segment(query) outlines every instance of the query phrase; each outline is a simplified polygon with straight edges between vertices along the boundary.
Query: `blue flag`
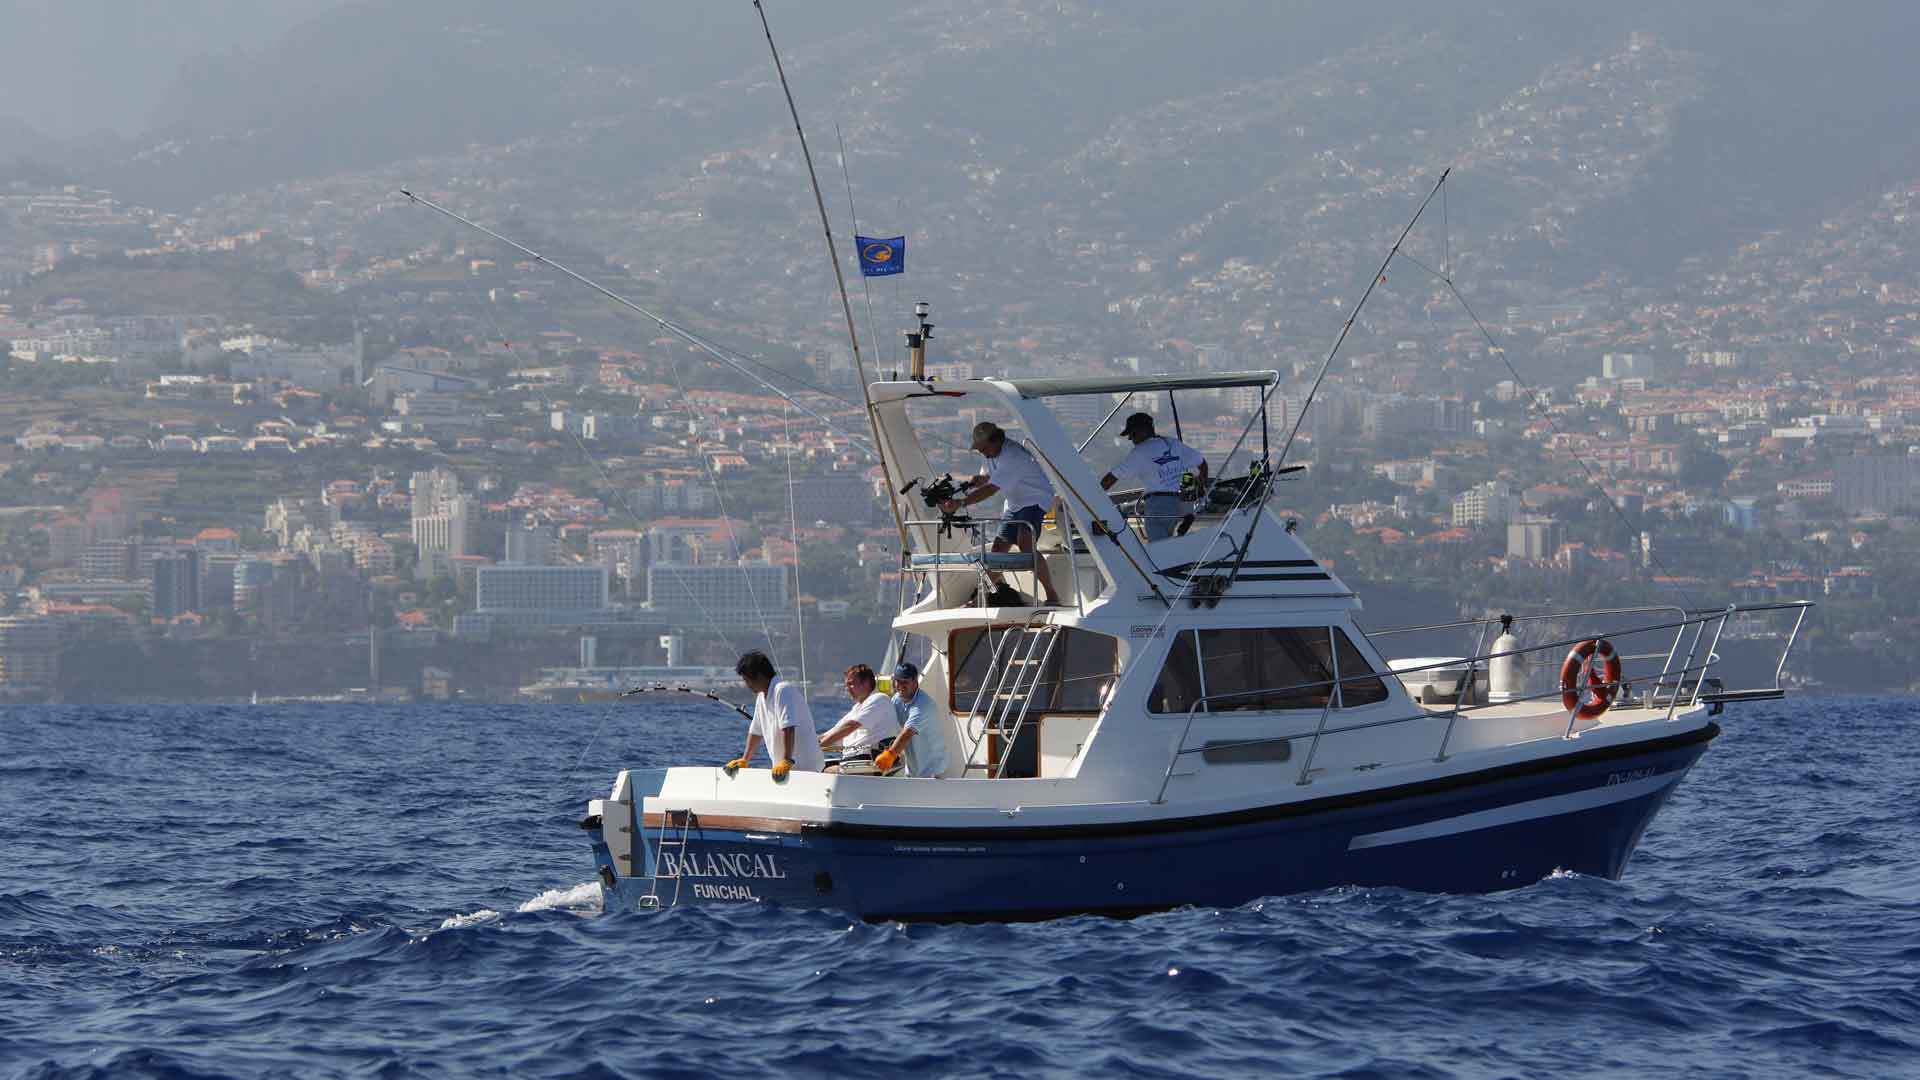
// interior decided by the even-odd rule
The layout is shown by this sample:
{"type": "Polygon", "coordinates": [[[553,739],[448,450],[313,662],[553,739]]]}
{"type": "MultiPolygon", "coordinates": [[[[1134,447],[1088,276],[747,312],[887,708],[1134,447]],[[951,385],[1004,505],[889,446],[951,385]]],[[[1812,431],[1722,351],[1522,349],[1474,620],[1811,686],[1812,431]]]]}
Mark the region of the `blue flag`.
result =
{"type": "Polygon", "coordinates": [[[905,248],[905,236],[889,238],[875,238],[855,236],[861,272],[867,277],[897,274],[904,272],[905,248]]]}

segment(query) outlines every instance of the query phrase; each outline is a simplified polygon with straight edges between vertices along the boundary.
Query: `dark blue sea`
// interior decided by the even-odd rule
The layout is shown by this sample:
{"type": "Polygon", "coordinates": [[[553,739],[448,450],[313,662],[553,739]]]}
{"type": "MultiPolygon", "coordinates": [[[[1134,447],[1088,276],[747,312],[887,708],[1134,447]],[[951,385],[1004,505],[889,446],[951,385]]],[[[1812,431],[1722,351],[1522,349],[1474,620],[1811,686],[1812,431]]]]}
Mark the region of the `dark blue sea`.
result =
{"type": "Polygon", "coordinates": [[[1087,917],[1024,925],[864,925],[832,913],[751,906],[725,912],[602,913],[579,817],[620,766],[723,761],[740,745],[739,717],[712,706],[15,708],[0,711],[0,1077],[453,1076],[857,1076],[1920,1077],[1920,702],[1910,699],[1807,699],[1728,712],[1722,735],[1655,822],[1621,882],[1562,875],[1498,896],[1440,896],[1385,889],[1343,889],[1123,920],[1087,917]]]}

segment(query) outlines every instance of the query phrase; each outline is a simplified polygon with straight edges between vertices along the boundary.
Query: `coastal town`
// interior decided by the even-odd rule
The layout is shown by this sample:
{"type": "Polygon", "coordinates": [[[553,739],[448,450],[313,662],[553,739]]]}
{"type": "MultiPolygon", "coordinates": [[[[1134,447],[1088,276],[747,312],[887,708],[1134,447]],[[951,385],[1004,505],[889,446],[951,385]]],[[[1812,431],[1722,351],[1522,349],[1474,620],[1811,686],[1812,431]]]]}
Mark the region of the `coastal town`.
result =
{"type": "MultiPolygon", "coordinates": [[[[240,699],[255,696],[513,699],[544,682],[567,689],[647,672],[694,677],[755,640],[829,669],[878,658],[903,590],[897,537],[865,438],[857,373],[817,241],[789,214],[807,189],[789,146],[768,140],[708,154],[628,210],[597,189],[555,210],[564,155],[503,146],[282,185],[172,214],[93,187],[15,179],[0,188],[0,411],[8,438],[0,453],[0,695],[25,700],[240,699]],[[557,262],[681,318],[740,357],[733,369],[570,281],[557,262]],[[540,248],[540,261],[434,218],[399,194],[409,175],[459,177],[422,190],[540,248]],[[750,250],[720,211],[764,196],[776,221],[750,250]]],[[[1016,229],[1047,280],[1000,272],[955,213],[926,213],[904,281],[855,293],[869,376],[898,372],[911,301],[933,298],[930,377],[1278,370],[1266,425],[1304,468],[1272,495],[1320,556],[1349,579],[1443,600],[1466,617],[1554,602],[1722,605],[1730,601],[1819,600],[1788,676],[1858,690],[1905,687],[1920,543],[1920,292],[1914,284],[1920,181],[1885,184],[1809,229],[1758,234],[1718,260],[1691,256],[1660,286],[1607,276],[1544,284],[1531,273],[1581,231],[1580,211],[1617,193],[1651,152],[1694,77],[1687,57],[1637,35],[1603,63],[1556,68],[1482,117],[1457,169],[1556,193],[1476,228],[1430,220],[1411,238],[1305,414],[1306,391],[1388,238],[1436,177],[1422,166],[1358,160],[1325,137],[1260,211],[1225,204],[1149,241],[1106,212],[1035,202],[1016,229]],[[1257,224],[1286,234],[1285,248],[1250,258],[1221,237],[1257,224]]],[[[1204,133],[1171,109],[1086,149],[1069,179],[1097,205],[1142,199],[1204,133]]],[[[1168,404],[1137,401],[1218,463],[1264,403],[1242,387],[1168,404]]],[[[1310,106],[1326,92],[1365,100],[1352,75],[1314,71],[1280,88],[1310,106]]],[[[956,209],[997,182],[984,158],[928,202],[956,209]]],[[[1119,403],[1089,397],[1065,409],[1082,437],[1119,403]]],[[[978,414],[962,406],[932,434],[957,448],[978,414]]],[[[958,450],[939,466],[963,475],[977,463],[958,450]]],[[[1101,438],[1086,453],[1105,466],[1120,450],[1101,438]]]]}

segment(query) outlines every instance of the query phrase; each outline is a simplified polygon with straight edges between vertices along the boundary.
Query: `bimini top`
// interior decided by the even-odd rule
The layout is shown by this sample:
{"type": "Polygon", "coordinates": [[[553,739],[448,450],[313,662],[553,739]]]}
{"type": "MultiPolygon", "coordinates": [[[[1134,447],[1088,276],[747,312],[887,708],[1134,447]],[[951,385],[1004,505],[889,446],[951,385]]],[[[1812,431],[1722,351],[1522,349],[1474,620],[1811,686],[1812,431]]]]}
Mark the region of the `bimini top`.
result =
{"type": "Polygon", "coordinates": [[[1020,378],[1000,380],[1011,386],[1022,398],[1031,399],[1056,396],[1211,389],[1250,386],[1268,386],[1278,382],[1279,374],[1276,370],[1197,374],[1164,374],[1086,377],[1020,378]]]}

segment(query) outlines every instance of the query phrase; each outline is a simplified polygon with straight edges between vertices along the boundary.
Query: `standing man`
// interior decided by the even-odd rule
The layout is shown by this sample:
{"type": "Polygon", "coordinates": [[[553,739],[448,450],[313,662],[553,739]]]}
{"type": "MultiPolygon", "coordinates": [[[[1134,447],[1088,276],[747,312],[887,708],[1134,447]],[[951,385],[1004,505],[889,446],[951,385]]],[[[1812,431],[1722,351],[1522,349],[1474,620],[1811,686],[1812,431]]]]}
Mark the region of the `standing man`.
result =
{"type": "Polygon", "coordinates": [[[1208,478],[1208,467],[1204,456],[1179,440],[1156,434],[1153,418],[1146,412],[1131,414],[1123,428],[1123,435],[1133,443],[1133,449],[1100,482],[1103,489],[1111,489],[1119,477],[1129,477],[1141,484],[1146,493],[1143,502],[1146,538],[1149,542],[1170,537],[1182,515],[1182,478],[1190,471],[1196,476],[1199,490],[1204,491],[1208,478]]]}
{"type": "Polygon", "coordinates": [[[876,677],[871,667],[863,663],[851,666],[845,673],[843,684],[854,705],[835,726],[818,738],[822,751],[838,746],[842,753],[839,764],[826,766],[826,771],[834,772],[847,763],[872,759],[899,730],[895,706],[889,697],[877,692],[876,677]]]}
{"type": "Polygon", "coordinates": [[[772,774],[775,781],[784,781],[791,769],[822,772],[824,761],[811,714],[800,688],[780,677],[766,653],[755,650],[741,655],[735,669],[744,686],[755,694],[754,710],[743,754],[723,766],[729,777],[748,765],[757,747],[764,742],[773,761],[772,774]]]}
{"type": "Polygon", "coordinates": [[[875,758],[875,769],[883,773],[891,772],[904,754],[909,777],[941,777],[947,769],[947,746],[945,734],[938,726],[939,712],[935,703],[919,686],[919,669],[912,662],[902,661],[893,672],[894,702],[899,710],[901,729],[890,747],[875,758]]]}
{"type": "MultiPolygon", "coordinates": [[[[1003,429],[985,420],[974,426],[971,447],[985,458],[984,467],[964,497],[942,501],[941,510],[950,514],[1004,492],[1003,524],[990,549],[998,554],[1016,546],[1022,553],[1033,553],[1044,517],[1055,496],[1053,486],[1033,454],[1023,446],[1009,442],[1003,429]]],[[[1061,604],[1043,557],[1034,556],[1034,574],[1044,593],[1046,605],[1061,604]]],[[[1004,583],[1000,573],[993,573],[989,576],[997,586],[1004,583]]]]}

